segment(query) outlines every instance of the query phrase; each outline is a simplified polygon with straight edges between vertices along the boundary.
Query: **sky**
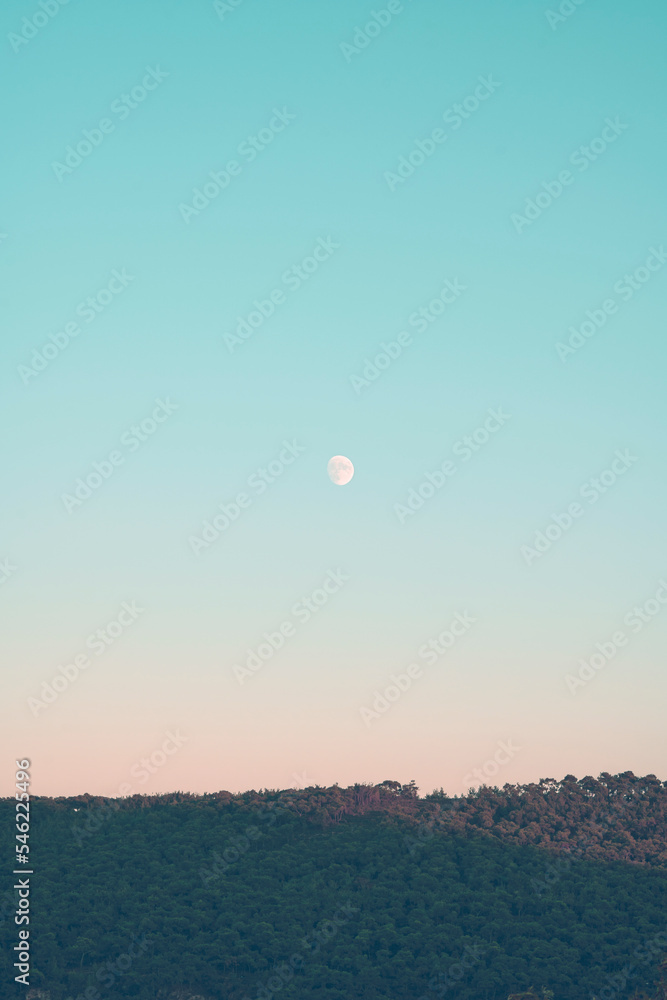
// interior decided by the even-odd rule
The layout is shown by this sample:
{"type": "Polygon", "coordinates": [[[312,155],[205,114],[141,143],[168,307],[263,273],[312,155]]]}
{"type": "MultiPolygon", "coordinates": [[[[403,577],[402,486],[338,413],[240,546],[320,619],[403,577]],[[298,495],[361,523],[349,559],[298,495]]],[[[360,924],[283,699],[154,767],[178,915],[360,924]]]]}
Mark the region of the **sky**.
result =
{"type": "Polygon", "coordinates": [[[664,4],[619,2],[442,4],[439,0],[270,4],[261,0],[191,3],[15,0],[0,11],[6,150],[0,218],[2,470],[0,553],[0,717],[3,787],[13,792],[14,758],[30,758],[34,795],[234,791],[414,779],[422,792],[631,770],[667,779],[664,732],[666,630],[664,312],[667,271],[664,4]],[[331,456],[349,457],[356,474],[342,487],[326,475],[331,456]]]}

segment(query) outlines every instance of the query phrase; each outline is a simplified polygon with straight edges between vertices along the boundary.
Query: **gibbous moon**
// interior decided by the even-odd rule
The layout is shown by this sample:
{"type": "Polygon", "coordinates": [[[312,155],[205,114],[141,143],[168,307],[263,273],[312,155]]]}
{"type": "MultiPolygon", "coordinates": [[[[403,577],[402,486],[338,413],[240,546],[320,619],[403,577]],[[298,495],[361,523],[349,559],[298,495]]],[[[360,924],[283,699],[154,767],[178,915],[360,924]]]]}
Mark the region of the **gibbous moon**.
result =
{"type": "Polygon", "coordinates": [[[338,455],[331,458],[327,465],[328,476],[335,485],[344,485],[350,482],[354,474],[354,467],[351,461],[347,457],[338,455]]]}

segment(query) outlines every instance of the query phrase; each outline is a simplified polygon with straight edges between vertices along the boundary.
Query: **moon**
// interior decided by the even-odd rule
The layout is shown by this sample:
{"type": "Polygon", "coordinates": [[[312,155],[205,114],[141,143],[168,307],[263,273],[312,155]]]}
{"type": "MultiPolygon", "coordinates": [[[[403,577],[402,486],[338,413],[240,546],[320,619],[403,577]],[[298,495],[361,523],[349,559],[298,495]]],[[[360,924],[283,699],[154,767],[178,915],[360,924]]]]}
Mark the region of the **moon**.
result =
{"type": "Polygon", "coordinates": [[[339,485],[346,485],[353,478],[354,472],[354,467],[351,461],[345,456],[338,455],[331,458],[327,465],[327,470],[329,477],[334,484],[339,485]]]}

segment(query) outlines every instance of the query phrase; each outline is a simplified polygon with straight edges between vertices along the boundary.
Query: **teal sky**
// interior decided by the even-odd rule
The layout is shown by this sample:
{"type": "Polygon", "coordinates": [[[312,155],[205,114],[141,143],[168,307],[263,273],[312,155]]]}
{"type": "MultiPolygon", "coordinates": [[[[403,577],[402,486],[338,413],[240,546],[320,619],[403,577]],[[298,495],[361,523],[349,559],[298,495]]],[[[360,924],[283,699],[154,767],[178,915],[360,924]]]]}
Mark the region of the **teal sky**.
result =
{"type": "Polygon", "coordinates": [[[461,792],[503,741],[520,748],[489,783],[629,770],[667,777],[664,734],[666,606],[657,599],[639,629],[623,619],[663,590],[665,466],[665,291],[667,280],[664,4],[588,3],[552,25],[557,4],[407,0],[358,52],[349,47],[384,4],[242,3],[68,2],[41,26],[38,3],[15,0],[0,12],[6,153],[0,220],[3,326],[0,404],[4,430],[0,590],[3,759],[31,755],[36,794],[95,792],[237,789],[393,779],[461,792]],[[244,491],[251,501],[215,542],[195,554],[191,538],[244,491]],[[286,621],[294,632],[260,669],[240,683],[233,669],[286,621]],[[117,617],[124,601],[144,609],[100,657],[86,647],[87,637],[117,617]],[[160,749],[168,731],[183,733],[184,744],[142,784],[127,775],[138,760],[160,749]],[[48,705],[34,709],[43,686],[87,648],[92,663],[48,705]],[[434,665],[419,655],[460,613],[477,620],[434,665]],[[541,556],[525,556],[537,535],[577,501],[583,512],[541,556]],[[413,662],[422,672],[388,709],[365,721],[361,714],[413,662]],[[332,572],[349,577],[306,622],[292,609],[332,572]],[[449,459],[456,469],[418,511],[398,516],[409,495],[449,459]],[[629,641],[581,685],[566,682],[620,628],[629,641]],[[287,440],[299,454],[262,493],[247,480],[282,454],[287,440]],[[109,476],[80,504],[62,499],[114,452],[109,476]],[[402,352],[367,386],[359,382],[368,361],[402,334],[402,352]],[[467,461],[462,441],[499,409],[509,416],[467,461]],[[593,504],[580,490],[613,465],[617,451],[631,455],[603,494],[593,504]],[[234,160],[227,185],[194,215],[182,208],[234,160]],[[446,282],[462,290],[422,332],[415,314],[437,299],[446,282]],[[274,312],[241,344],[229,337],[274,292],[274,312]],[[334,454],[350,457],[356,474],[345,488],[330,483],[325,466],[334,454]],[[69,173],[61,166],[86,129],[98,143],[69,173]],[[590,313],[602,324],[577,350],[560,352],[590,313]]]}

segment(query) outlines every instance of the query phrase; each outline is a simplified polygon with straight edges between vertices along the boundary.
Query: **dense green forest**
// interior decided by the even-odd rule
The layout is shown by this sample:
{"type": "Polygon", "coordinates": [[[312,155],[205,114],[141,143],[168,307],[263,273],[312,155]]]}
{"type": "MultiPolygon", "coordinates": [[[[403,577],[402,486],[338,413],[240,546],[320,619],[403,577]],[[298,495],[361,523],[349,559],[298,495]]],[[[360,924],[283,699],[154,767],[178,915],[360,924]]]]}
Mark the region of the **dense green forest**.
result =
{"type": "Polygon", "coordinates": [[[14,984],[12,948],[18,941],[11,870],[14,800],[0,799],[8,872],[0,903],[0,996],[31,995],[58,1000],[187,1000],[303,1000],[507,1000],[508,996],[576,1000],[667,997],[667,783],[630,773],[482,789],[452,799],[442,792],[420,797],[414,783],[261,792],[140,796],[117,800],[92,797],[33,799],[31,806],[31,990],[14,984]]]}

